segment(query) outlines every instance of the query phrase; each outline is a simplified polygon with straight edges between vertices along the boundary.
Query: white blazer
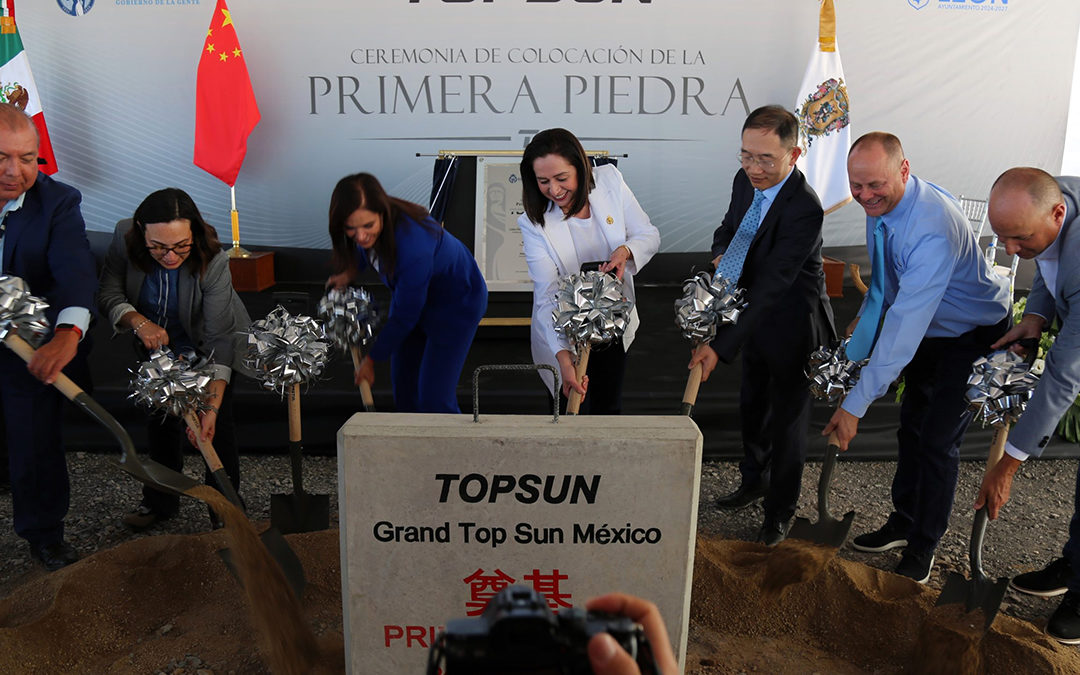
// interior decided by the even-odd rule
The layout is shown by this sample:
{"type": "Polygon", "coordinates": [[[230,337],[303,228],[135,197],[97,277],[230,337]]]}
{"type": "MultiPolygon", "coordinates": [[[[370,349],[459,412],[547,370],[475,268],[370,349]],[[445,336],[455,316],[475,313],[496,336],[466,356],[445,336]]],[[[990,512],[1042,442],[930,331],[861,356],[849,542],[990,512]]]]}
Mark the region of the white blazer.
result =
{"type": "MultiPolygon", "coordinates": [[[[534,363],[551,365],[558,369],[557,352],[564,349],[574,351],[568,341],[554,330],[553,314],[558,283],[562,277],[578,272],[582,263],[600,259],[607,260],[612,252],[621,245],[627,245],[634,257],[626,263],[622,287],[628,300],[635,302],[633,276],[659,251],[660,232],[654,227],[614,165],[605,165],[592,169],[596,187],[589,193],[588,200],[593,223],[599,222],[603,238],[607,245],[607,251],[583,251],[589,257],[579,258],[570,233],[569,225],[560,209],[550,202],[543,228],[531,222],[525,213],[517,221],[522,234],[524,252],[534,287],[534,298],[531,331],[531,346],[534,363]]],[[[623,340],[624,349],[630,347],[640,320],[635,306],[631,312],[623,340]]],[[[549,372],[541,371],[541,377],[553,394],[554,382],[549,372]]]]}

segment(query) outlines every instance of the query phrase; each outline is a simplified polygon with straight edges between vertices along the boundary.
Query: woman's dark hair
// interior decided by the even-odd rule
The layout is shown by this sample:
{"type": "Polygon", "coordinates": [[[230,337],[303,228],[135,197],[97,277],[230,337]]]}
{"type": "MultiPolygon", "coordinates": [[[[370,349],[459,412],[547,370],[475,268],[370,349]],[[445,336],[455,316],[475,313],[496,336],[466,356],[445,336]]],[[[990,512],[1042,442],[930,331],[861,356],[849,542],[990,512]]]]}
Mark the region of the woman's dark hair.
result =
{"type": "Polygon", "coordinates": [[[381,271],[389,278],[393,277],[396,254],[395,228],[401,215],[405,215],[423,226],[427,226],[428,210],[421,205],[389,196],[375,177],[367,173],[358,173],[341,178],[332,192],[329,209],[329,234],[333,248],[332,265],[336,273],[357,267],[357,245],[346,233],[346,221],[357,209],[364,208],[378,215],[381,219],[382,229],[374,245],[374,250],[379,260],[381,271]]]}
{"type": "Polygon", "coordinates": [[[525,212],[533,223],[543,226],[545,213],[551,201],[540,191],[533,165],[536,159],[549,155],[557,155],[563,158],[577,170],[578,188],[574,194],[566,219],[582,210],[588,202],[588,195],[595,186],[589,160],[579,140],[567,129],[556,128],[543,131],[534,136],[524,151],[520,166],[523,188],[523,204],[525,212]]]}
{"type": "Polygon", "coordinates": [[[133,227],[126,233],[125,240],[128,258],[133,264],[146,273],[152,272],[159,263],[151,256],[146,244],[146,227],[150,224],[165,223],[180,219],[187,219],[190,223],[192,247],[183,264],[196,271],[200,277],[211,260],[222,248],[215,229],[205,221],[191,197],[185,192],[177,188],[167,188],[150,193],[137,208],[133,216],[133,227]]]}

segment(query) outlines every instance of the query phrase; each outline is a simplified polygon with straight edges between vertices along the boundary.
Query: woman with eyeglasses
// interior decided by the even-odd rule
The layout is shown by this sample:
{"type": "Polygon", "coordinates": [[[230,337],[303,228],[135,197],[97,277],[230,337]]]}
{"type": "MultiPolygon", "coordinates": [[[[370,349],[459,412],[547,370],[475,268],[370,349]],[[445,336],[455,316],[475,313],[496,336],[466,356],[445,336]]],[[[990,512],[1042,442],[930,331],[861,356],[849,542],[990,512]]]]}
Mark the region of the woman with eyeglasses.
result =
{"type": "MultiPolygon", "coordinates": [[[[239,489],[239,463],[232,414],[231,374],[240,365],[244,343],[238,332],[249,327],[251,319],[232,285],[228,260],[215,231],[203,218],[190,196],[178,188],[168,188],[151,193],[137,208],[132,219],[119,221],[104,263],[98,298],[98,306],[116,333],[132,333],[139,359],[144,361],[155,348],[168,347],[177,355],[191,350],[200,357],[213,357],[215,378],[209,385],[211,408],[199,414],[203,438],[212,442],[235,488],[239,489]]],[[[184,441],[189,435],[182,419],[153,412],[147,423],[147,438],[150,458],[172,469],[182,470],[184,441]]],[[[178,513],[179,497],[146,487],[140,505],[122,521],[138,531],[178,513]]]]}
{"type": "Polygon", "coordinates": [[[373,268],[392,293],[388,316],[373,345],[355,373],[356,384],[362,380],[374,383],[373,361],[390,360],[395,407],[399,412],[460,413],[455,391],[472,341],[487,304],[487,286],[471,252],[432,218],[423,206],[389,196],[372,174],[360,173],[342,178],[333,189],[329,209],[329,233],[333,247],[332,264],[337,273],[329,278],[326,285],[340,288],[350,284],[364,269],[373,268]]]}

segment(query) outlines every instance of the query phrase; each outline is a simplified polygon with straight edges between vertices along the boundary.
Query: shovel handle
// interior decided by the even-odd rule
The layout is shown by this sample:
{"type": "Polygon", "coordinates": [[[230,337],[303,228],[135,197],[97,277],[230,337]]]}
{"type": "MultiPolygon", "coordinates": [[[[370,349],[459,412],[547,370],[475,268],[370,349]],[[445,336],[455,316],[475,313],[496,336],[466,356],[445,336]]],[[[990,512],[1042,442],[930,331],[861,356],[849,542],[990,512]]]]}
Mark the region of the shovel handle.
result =
{"type": "MultiPolygon", "coordinates": [[[[15,332],[10,332],[7,336],[4,341],[7,346],[26,362],[29,363],[36,349],[15,332]]],[[[68,377],[61,372],[53,384],[68,400],[72,401],[84,391],[68,377]]]]}
{"type": "Polygon", "coordinates": [[[703,374],[703,364],[697,363],[691,370],[685,387],[680,410],[680,415],[691,416],[697,398],[703,374]]]}
{"type": "Polygon", "coordinates": [[[201,438],[201,424],[196,414],[192,410],[184,413],[184,419],[188,427],[193,433],[199,450],[211,472],[216,472],[224,467],[211,443],[201,438]]]}
{"type": "Polygon", "coordinates": [[[289,388],[288,401],[288,414],[289,436],[290,442],[300,442],[302,438],[302,433],[300,407],[300,383],[295,383],[289,388]]]}
{"type": "MultiPolygon", "coordinates": [[[[989,518],[986,505],[977,510],[973,523],[972,534],[969,549],[969,559],[972,578],[981,581],[987,579],[982,564],[982,549],[989,518]]],[[[996,428],[993,440],[988,455],[986,471],[988,472],[993,469],[1003,456],[1009,427],[1007,423],[996,428]]]]}
{"type": "MultiPolygon", "coordinates": [[[[585,376],[587,369],[591,347],[591,343],[586,342],[581,349],[575,368],[576,379],[580,382],[585,376]]],[[[573,389],[569,393],[566,415],[577,415],[582,401],[583,395],[573,389]]]]}
{"type": "Polygon", "coordinates": [[[1006,423],[1001,426],[996,428],[992,443],[988,453],[986,471],[990,472],[1003,457],[1010,424],[1006,423]]]}
{"type": "Polygon", "coordinates": [[[818,505],[819,521],[832,518],[828,505],[831,484],[839,452],[839,442],[837,436],[834,431],[829,436],[818,485],[818,505]]]}
{"type": "MultiPolygon", "coordinates": [[[[374,402],[370,383],[365,380],[361,380],[359,387],[361,393],[362,401],[366,411],[370,412],[374,411],[374,402]]],[[[349,347],[354,367],[354,372],[359,370],[362,360],[358,346],[354,345],[349,347]]]]}
{"type": "Polygon", "coordinates": [[[219,490],[228,501],[242,509],[242,504],[234,488],[211,442],[205,441],[201,438],[201,424],[196,414],[190,410],[184,413],[184,419],[189,429],[193,432],[199,451],[212,474],[219,490]]]}

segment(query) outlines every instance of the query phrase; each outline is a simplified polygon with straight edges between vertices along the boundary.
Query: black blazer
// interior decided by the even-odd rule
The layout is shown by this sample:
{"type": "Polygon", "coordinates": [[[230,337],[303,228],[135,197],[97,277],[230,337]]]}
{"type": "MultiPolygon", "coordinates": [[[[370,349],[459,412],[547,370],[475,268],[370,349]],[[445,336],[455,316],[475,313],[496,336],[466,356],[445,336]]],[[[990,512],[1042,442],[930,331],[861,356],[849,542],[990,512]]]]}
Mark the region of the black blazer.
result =
{"type": "MultiPolygon", "coordinates": [[[[823,212],[818,198],[798,168],[793,168],[791,174],[773,201],[760,226],[748,251],[739,285],[746,289],[748,305],[734,326],[725,326],[719,330],[711,345],[721,360],[730,364],[747,338],[773,348],[794,348],[809,349],[830,343],[837,337],[826,289],[821,257],[823,212]],[[806,325],[811,332],[808,336],[802,327],[806,325]]],[[[740,170],[734,178],[730,205],[713,238],[712,255],[714,259],[725,251],[753,199],[754,190],[744,171],[740,170]]]]}

